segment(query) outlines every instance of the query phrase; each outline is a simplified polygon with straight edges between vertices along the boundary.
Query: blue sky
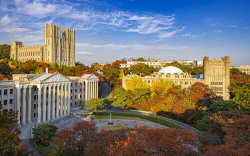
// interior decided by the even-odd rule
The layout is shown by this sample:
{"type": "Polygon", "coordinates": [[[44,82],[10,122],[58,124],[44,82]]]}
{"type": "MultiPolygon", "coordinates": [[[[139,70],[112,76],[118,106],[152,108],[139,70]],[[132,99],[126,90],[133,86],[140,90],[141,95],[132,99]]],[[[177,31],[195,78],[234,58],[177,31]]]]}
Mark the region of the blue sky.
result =
{"type": "Polygon", "coordinates": [[[58,25],[63,29],[69,28],[76,30],[75,34],[76,38],[76,60],[88,65],[95,62],[102,63],[112,62],[118,59],[134,57],[152,58],[159,58],[164,61],[179,60],[202,60],[204,56],[208,56],[212,59],[219,59],[223,56],[227,55],[231,55],[231,65],[236,66],[250,64],[250,0],[143,0],[76,0],[72,1],[64,0],[54,0],[50,1],[44,0],[0,0],[0,44],[10,44],[14,39],[18,41],[22,40],[25,46],[44,44],[44,27],[45,23],[58,25]]]}

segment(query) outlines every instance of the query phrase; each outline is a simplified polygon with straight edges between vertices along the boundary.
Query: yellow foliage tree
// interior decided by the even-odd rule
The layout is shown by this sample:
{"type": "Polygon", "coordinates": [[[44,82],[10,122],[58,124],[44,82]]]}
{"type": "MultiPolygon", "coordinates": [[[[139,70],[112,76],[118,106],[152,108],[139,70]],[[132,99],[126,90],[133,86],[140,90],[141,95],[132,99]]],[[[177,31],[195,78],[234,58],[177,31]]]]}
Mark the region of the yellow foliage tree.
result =
{"type": "Polygon", "coordinates": [[[125,81],[126,85],[126,90],[132,90],[132,91],[136,89],[137,88],[149,88],[150,86],[146,84],[146,83],[142,81],[142,78],[135,75],[136,76],[131,76],[131,80],[130,81],[126,80],[128,81],[125,81]]]}
{"type": "Polygon", "coordinates": [[[11,69],[16,69],[16,67],[13,62],[14,61],[9,61],[8,64],[11,69]]]}
{"type": "Polygon", "coordinates": [[[39,67],[35,70],[35,74],[42,74],[44,72],[43,68],[39,67]]]}
{"type": "Polygon", "coordinates": [[[122,68],[120,71],[119,78],[120,81],[123,77],[123,72],[124,72],[122,68]]]}
{"type": "Polygon", "coordinates": [[[151,87],[151,96],[153,97],[155,94],[156,93],[152,91],[157,87],[163,89],[163,94],[167,93],[168,89],[172,88],[173,84],[170,80],[164,79],[162,78],[158,78],[158,79],[152,82],[151,87]]]}

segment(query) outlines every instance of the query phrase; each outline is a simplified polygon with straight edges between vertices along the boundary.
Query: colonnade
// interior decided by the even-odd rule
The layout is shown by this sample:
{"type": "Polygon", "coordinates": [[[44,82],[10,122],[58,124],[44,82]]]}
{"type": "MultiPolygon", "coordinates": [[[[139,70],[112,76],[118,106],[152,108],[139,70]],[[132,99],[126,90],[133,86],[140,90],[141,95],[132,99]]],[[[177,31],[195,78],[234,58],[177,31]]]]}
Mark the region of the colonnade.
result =
{"type": "Polygon", "coordinates": [[[87,101],[91,99],[92,98],[98,98],[98,81],[93,81],[85,80],[85,106],[87,102],[87,101]]]}
{"type": "MultiPolygon", "coordinates": [[[[39,123],[48,121],[52,119],[70,114],[70,92],[71,82],[66,82],[68,83],[45,84],[40,84],[36,85],[38,89],[38,100],[37,113],[38,111],[37,118],[37,122],[39,123]],[[48,101],[47,98],[47,94],[48,93],[48,101]],[[48,92],[47,92],[47,88],[48,88],[48,92]],[[57,87],[57,92],[56,90],[57,87]],[[43,94],[43,99],[42,97],[43,94]]],[[[32,93],[31,95],[33,85],[20,85],[17,87],[17,106],[16,110],[18,111],[18,125],[22,122],[22,126],[26,124],[26,116],[28,116],[27,122],[29,123],[33,122],[31,120],[32,105],[33,106],[31,103],[32,99],[32,93]],[[29,86],[29,90],[28,111],[28,115],[26,112],[27,107],[26,104],[26,90],[29,86]],[[21,89],[23,88],[22,110],[20,110],[21,104],[21,89]],[[20,121],[20,112],[22,112],[22,121],[20,121]]]]}

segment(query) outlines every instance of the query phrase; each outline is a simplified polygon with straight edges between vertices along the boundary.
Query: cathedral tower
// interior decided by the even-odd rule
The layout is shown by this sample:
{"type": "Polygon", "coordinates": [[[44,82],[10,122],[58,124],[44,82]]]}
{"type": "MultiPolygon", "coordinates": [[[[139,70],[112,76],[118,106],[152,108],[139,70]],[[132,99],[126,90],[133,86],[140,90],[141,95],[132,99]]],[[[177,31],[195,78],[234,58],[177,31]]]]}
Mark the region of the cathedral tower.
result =
{"type": "Polygon", "coordinates": [[[52,24],[51,25],[45,24],[45,53],[43,57],[43,60],[47,62],[51,62],[61,64],[61,45],[60,30],[60,26],[56,26],[52,24]]]}

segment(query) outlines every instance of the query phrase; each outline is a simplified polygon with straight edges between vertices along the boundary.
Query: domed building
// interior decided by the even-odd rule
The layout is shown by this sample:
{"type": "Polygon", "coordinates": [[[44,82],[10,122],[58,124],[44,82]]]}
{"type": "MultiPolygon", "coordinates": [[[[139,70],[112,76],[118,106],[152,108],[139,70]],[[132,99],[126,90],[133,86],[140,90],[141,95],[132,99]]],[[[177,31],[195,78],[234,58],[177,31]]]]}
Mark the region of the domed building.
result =
{"type": "Polygon", "coordinates": [[[160,69],[158,73],[163,74],[171,74],[169,75],[176,74],[184,74],[184,72],[180,69],[178,67],[172,66],[166,66],[168,67],[163,67],[165,68],[160,69]]]}
{"type": "MultiPolygon", "coordinates": [[[[167,79],[169,80],[176,85],[180,85],[184,88],[187,88],[196,82],[200,82],[205,84],[209,86],[218,96],[223,96],[224,100],[228,100],[230,99],[229,95],[230,73],[230,56],[225,56],[224,58],[223,56],[221,60],[209,60],[209,59],[208,55],[203,58],[203,74],[196,76],[198,75],[191,75],[187,73],[182,71],[180,68],[172,66],[168,66],[161,69],[157,72],[155,72],[149,76],[142,77],[143,81],[150,85],[154,81],[155,81],[159,78],[167,79]]],[[[124,89],[126,89],[126,85],[125,81],[129,81],[131,80],[130,76],[136,76],[140,77],[142,76],[136,75],[128,75],[123,77],[122,81],[122,85],[124,89]]]]}

